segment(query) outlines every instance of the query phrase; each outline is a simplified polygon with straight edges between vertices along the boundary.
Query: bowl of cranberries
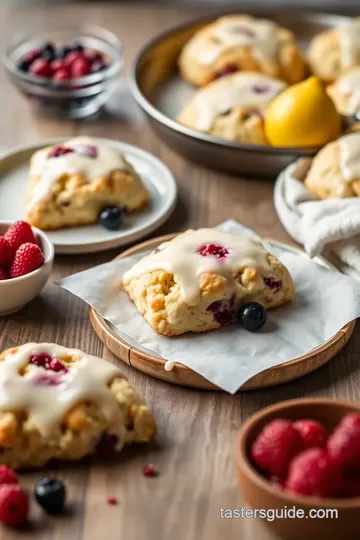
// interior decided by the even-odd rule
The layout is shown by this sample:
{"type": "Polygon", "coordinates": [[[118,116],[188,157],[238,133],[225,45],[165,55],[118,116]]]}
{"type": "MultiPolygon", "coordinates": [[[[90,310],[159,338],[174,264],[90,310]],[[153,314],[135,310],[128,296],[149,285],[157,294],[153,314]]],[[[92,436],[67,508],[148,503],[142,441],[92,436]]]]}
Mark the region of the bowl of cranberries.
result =
{"type": "Polygon", "coordinates": [[[37,296],[47,283],[52,269],[54,257],[54,247],[45,233],[23,221],[12,223],[0,220],[0,317],[18,311],[37,296]]]}
{"type": "Polygon", "coordinates": [[[105,29],[85,25],[74,29],[39,32],[34,35],[18,35],[8,46],[3,57],[3,63],[10,78],[17,88],[39,112],[71,118],[81,118],[96,113],[107,101],[117,86],[123,63],[122,43],[115,35],[105,29]]]}
{"type": "Polygon", "coordinates": [[[244,499],[252,509],[263,510],[256,516],[262,519],[282,537],[294,540],[335,540],[360,537],[360,522],[358,518],[360,510],[360,403],[328,399],[297,399],[278,403],[262,410],[250,418],[239,430],[236,441],[236,466],[240,486],[244,499]]]}

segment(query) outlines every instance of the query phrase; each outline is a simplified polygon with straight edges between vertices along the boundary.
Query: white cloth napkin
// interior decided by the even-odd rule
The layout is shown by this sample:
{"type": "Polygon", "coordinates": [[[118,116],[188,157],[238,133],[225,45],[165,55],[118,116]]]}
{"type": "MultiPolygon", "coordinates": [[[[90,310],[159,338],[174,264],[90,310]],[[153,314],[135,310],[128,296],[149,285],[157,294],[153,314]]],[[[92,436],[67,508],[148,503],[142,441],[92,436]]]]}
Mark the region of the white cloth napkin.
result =
{"type": "Polygon", "coordinates": [[[343,272],[360,279],[360,198],[317,200],[302,184],[312,160],[302,159],[288,167],[280,174],[276,182],[274,192],[274,204],[280,220],[290,235],[298,242],[303,245],[310,258],[321,254],[332,262],[343,272]]]}

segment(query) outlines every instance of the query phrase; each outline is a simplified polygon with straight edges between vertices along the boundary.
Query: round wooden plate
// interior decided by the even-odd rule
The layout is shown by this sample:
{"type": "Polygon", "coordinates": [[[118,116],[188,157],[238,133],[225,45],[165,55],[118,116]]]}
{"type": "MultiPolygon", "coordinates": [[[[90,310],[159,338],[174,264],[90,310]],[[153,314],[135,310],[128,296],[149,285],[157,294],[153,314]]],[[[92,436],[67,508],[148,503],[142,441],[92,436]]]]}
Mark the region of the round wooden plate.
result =
{"type": "MultiPolygon", "coordinates": [[[[157,356],[146,353],[128,343],[117,335],[106,320],[101,317],[94,309],[90,308],[90,318],[94,329],[98,336],[108,349],[121,361],[150,376],[172,383],[200,389],[221,390],[203,377],[180,363],[176,363],[174,369],[168,372],[164,368],[165,360],[157,356]]],[[[356,322],[352,321],[320,347],[300,357],[277,366],[272,367],[256,375],[250,379],[241,387],[241,391],[257,389],[273,386],[291,381],[301,377],[317,369],[332,359],[345,345],[351,336],[356,322]]],[[[141,243],[123,252],[117,259],[124,258],[142,251],[155,249],[161,243],[172,239],[177,234],[170,234],[141,243]]],[[[270,240],[273,244],[293,251],[297,253],[304,254],[301,250],[270,240]]],[[[316,257],[316,262],[329,268],[336,268],[320,257],[316,257]]]]}

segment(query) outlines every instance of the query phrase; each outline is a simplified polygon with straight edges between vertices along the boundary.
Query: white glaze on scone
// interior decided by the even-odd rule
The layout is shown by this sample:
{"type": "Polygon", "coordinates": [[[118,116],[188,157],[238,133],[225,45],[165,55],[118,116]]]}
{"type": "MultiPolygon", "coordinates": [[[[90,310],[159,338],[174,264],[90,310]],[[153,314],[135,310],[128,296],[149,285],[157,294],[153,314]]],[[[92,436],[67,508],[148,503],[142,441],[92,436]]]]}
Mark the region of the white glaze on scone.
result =
{"type": "Polygon", "coordinates": [[[76,151],[69,153],[53,158],[49,158],[52,148],[47,148],[40,150],[34,154],[31,163],[31,174],[35,176],[40,176],[40,180],[33,189],[31,200],[29,202],[29,208],[47,196],[50,192],[55,182],[64,174],[73,174],[80,173],[88,179],[89,183],[116,170],[130,168],[121,153],[116,149],[110,146],[104,145],[87,137],[80,137],[68,141],[63,145],[76,151]],[[85,154],[77,152],[77,148],[81,150],[82,145],[96,148],[96,157],[90,157],[85,154]]]}
{"type": "Polygon", "coordinates": [[[99,358],[88,355],[78,350],[72,350],[55,344],[39,344],[29,343],[20,348],[17,352],[7,355],[4,361],[0,363],[0,409],[10,411],[27,411],[29,422],[45,437],[50,436],[60,425],[64,417],[74,406],[83,401],[95,401],[111,427],[113,433],[119,435],[119,440],[122,441],[122,433],[118,432],[123,426],[119,408],[109,388],[109,384],[114,377],[121,376],[120,370],[108,362],[99,358]],[[29,362],[30,357],[41,353],[48,353],[54,356],[59,356],[71,354],[82,357],[66,373],[60,372],[50,374],[55,384],[48,386],[41,383],[38,377],[44,376],[49,377],[49,371],[38,367],[22,376],[20,372],[29,362]]]}
{"type": "Polygon", "coordinates": [[[210,272],[226,278],[230,286],[235,288],[235,275],[244,268],[248,266],[252,268],[260,269],[264,271],[271,271],[266,251],[261,244],[246,236],[242,236],[225,233],[214,229],[200,229],[186,235],[180,235],[171,242],[158,247],[159,251],[150,257],[142,259],[124,274],[123,281],[125,285],[133,278],[154,270],[162,269],[174,275],[176,280],[180,285],[184,300],[191,306],[197,304],[200,294],[200,277],[204,274],[210,272]],[[203,256],[197,252],[201,247],[212,244],[219,245],[229,251],[225,258],[219,258],[215,256],[203,256]]]}
{"type": "Polygon", "coordinates": [[[355,19],[351,24],[343,26],[338,29],[338,33],[340,42],[341,62],[344,69],[347,69],[351,67],[360,63],[360,19],[355,19]]]}
{"type": "Polygon", "coordinates": [[[360,179],[360,133],[353,133],[348,135],[344,136],[339,139],[340,151],[340,165],[343,176],[346,182],[351,182],[356,179],[360,179]]]}
{"type": "Polygon", "coordinates": [[[214,37],[216,41],[213,45],[203,50],[199,55],[199,62],[205,64],[212,63],[220,55],[229,48],[239,45],[245,45],[251,48],[253,55],[259,62],[259,64],[266,67],[276,61],[278,49],[278,36],[276,32],[276,25],[271,21],[264,19],[249,19],[241,22],[224,19],[220,19],[218,24],[214,28],[214,37]]]}
{"type": "MultiPolygon", "coordinates": [[[[210,131],[217,117],[222,114],[236,107],[240,107],[246,109],[252,109],[264,111],[276,95],[277,95],[287,87],[285,82],[257,73],[238,73],[238,74],[230,76],[223,80],[216,81],[204,89],[199,91],[195,97],[186,107],[192,106],[196,109],[193,128],[205,132],[210,131]]],[[[179,121],[185,120],[186,112],[184,108],[184,112],[179,117],[179,121]]]]}
{"type": "Polygon", "coordinates": [[[337,109],[342,115],[347,116],[355,115],[356,113],[360,112],[360,66],[358,66],[353,68],[348,72],[343,75],[327,88],[328,93],[335,103],[337,109]]]}

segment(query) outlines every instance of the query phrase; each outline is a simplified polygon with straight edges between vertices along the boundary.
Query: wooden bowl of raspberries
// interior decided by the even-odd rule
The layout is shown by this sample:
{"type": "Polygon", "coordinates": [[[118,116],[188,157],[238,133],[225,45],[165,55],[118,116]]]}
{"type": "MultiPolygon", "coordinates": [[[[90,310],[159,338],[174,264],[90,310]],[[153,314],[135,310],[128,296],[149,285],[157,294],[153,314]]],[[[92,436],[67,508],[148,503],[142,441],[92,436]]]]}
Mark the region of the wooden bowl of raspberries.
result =
{"type": "MultiPolygon", "coordinates": [[[[236,465],[239,482],[243,497],[250,509],[237,509],[239,516],[223,516],[228,517],[260,518],[281,536],[290,540],[346,540],[360,538],[360,404],[354,402],[320,398],[316,399],[297,399],[278,403],[262,410],[250,418],[239,430],[236,441],[236,465]]],[[[222,510],[229,513],[236,510],[222,510]]]]}

